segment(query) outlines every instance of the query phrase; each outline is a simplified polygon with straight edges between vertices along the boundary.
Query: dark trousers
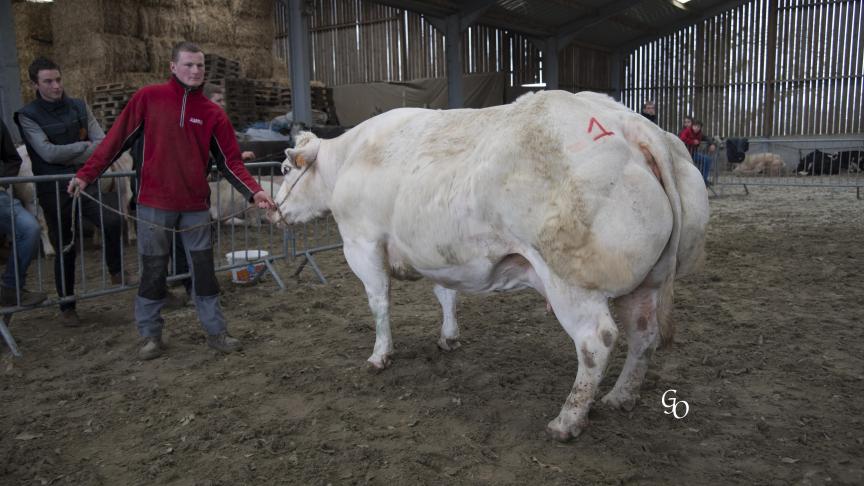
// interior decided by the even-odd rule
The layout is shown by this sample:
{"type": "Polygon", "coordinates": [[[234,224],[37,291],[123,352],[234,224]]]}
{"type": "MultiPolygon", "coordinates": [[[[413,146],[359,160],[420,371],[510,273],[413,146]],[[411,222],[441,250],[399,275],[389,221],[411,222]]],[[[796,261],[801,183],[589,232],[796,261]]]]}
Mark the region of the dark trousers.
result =
{"type": "MultiPolygon", "coordinates": [[[[75,271],[75,259],[78,253],[77,240],[81,238],[81,224],[80,217],[101,229],[104,253],[109,273],[113,275],[122,271],[121,248],[123,242],[120,216],[106,209],[102,210],[98,203],[84,196],[80,196],[81,213],[76,216],[76,241],[64,255],[63,248],[69,243],[72,233],[72,208],[73,198],[65,192],[65,184],[59,184],[59,191],[40,192],[38,196],[48,228],[50,238],[56,252],[54,268],[55,284],[58,295],[62,297],[74,295],[75,271]]],[[[103,204],[114,208],[118,206],[115,194],[103,194],[103,204]]],[[[85,190],[98,199],[98,184],[91,184],[85,190]]],[[[60,304],[60,310],[75,309],[75,301],[60,304]]]]}

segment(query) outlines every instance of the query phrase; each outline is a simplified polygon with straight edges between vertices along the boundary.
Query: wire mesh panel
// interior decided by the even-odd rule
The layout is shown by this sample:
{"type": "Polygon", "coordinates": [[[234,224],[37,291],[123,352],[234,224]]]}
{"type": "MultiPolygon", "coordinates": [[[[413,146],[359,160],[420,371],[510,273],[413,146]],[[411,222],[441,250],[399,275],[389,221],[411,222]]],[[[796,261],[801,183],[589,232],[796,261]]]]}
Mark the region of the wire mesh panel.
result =
{"type": "Polygon", "coordinates": [[[785,140],[753,139],[749,141],[749,148],[744,159],[739,162],[731,162],[725,152],[718,159],[716,181],[717,185],[734,186],[757,186],[762,185],[781,186],[832,187],[864,188],[864,138],[837,138],[835,139],[809,139],[785,140]]]}

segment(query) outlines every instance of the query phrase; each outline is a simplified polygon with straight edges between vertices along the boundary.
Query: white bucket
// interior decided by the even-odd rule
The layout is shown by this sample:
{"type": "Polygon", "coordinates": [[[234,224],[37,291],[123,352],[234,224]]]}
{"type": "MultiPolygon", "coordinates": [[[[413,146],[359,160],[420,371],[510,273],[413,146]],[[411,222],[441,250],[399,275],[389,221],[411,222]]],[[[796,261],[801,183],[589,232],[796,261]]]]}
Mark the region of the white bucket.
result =
{"type": "Polygon", "coordinates": [[[269,252],[261,250],[242,250],[233,252],[226,253],[225,257],[229,265],[233,265],[246,263],[245,266],[231,269],[231,278],[233,283],[245,284],[254,281],[257,276],[266,270],[265,262],[261,262],[254,264],[248,262],[252,261],[256,261],[269,256],[269,252]]]}

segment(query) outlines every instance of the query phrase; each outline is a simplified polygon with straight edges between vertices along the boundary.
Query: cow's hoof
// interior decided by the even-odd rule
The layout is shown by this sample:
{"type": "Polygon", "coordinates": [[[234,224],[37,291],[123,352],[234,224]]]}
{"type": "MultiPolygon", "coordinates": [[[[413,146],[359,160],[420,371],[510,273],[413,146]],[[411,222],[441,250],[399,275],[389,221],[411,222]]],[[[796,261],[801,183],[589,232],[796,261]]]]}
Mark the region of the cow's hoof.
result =
{"type": "Polygon", "coordinates": [[[547,425],[546,431],[549,436],[555,440],[563,443],[568,442],[577,437],[581,434],[583,427],[575,426],[567,426],[563,424],[560,418],[556,418],[547,425]]]}
{"type": "Polygon", "coordinates": [[[389,355],[382,356],[372,356],[367,360],[368,366],[369,371],[375,373],[381,372],[389,366],[391,362],[389,355]]]}
{"type": "Polygon", "coordinates": [[[601,405],[607,408],[624,410],[628,412],[632,411],[635,407],[638,397],[634,396],[626,396],[612,392],[610,392],[601,399],[601,405]]]}
{"type": "Polygon", "coordinates": [[[460,341],[456,338],[449,339],[443,338],[438,339],[438,347],[442,350],[447,352],[457,350],[461,345],[460,341]]]}

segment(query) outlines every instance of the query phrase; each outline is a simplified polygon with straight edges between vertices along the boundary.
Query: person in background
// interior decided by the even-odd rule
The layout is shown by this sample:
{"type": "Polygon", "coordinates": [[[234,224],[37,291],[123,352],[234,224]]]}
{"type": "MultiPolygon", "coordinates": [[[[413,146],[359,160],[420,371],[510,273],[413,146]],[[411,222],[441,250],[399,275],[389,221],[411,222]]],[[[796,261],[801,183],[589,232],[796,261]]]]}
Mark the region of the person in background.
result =
{"type": "Polygon", "coordinates": [[[656,104],[654,101],[649,100],[644,102],[641,112],[641,115],[648,119],[653,123],[657,124],[656,104]]]}
{"type": "MultiPolygon", "coordinates": [[[[34,306],[47,299],[46,293],[26,290],[25,288],[27,270],[33,258],[39,250],[41,228],[35,217],[23,208],[21,202],[13,197],[11,187],[5,184],[0,187],[0,233],[11,237],[14,233],[13,251],[6,264],[6,269],[0,278],[0,305],[5,306],[34,306]]],[[[0,177],[13,177],[18,175],[22,161],[12,141],[11,136],[5,124],[0,119],[0,177]]]]}
{"type": "Polygon", "coordinates": [[[693,117],[691,116],[685,116],[683,119],[681,131],[680,129],[678,133],[679,138],[683,137],[683,132],[691,127],[693,122],[693,117]]]}
{"type": "Polygon", "coordinates": [[[679,138],[684,142],[688,149],[695,164],[699,168],[706,186],[711,186],[710,175],[716,150],[716,146],[711,140],[702,130],[702,122],[698,120],[693,120],[691,126],[686,128],[679,134],[679,138]],[[700,150],[700,146],[704,143],[706,144],[706,150],[700,150]]]}
{"type": "MultiPolygon", "coordinates": [[[[227,112],[224,90],[221,86],[209,83],[204,85],[203,91],[204,96],[227,112]]],[[[254,152],[250,151],[241,151],[241,158],[244,162],[253,160],[256,156],[254,152]]]]}
{"type": "MultiPolygon", "coordinates": [[[[64,92],[60,67],[51,60],[41,57],[30,63],[28,74],[36,93],[36,99],[16,112],[14,117],[31,160],[34,175],[74,174],[93,152],[106,135],[94,117],[88,105],[82,100],[68,97],[64,92]]],[[[36,182],[36,189],[39,202],[43,210],[51,241],[57,252],[54,267],[55,289],[61,297],[74,295],[77,242],[66,248],[73,233],[72,222],[73,199],[53,182],[36,182]]],[[[111,211],[103,211],[98,203],[83,196],[80,200],[82,218],[103,229],[105,257],[112,285],[131,285],[137,281],[123,270],[121,217],[111,211]]],[[[61,320],[64,325],[71,327],[80,325],[80,319],[76,311],[76,301],[60,303],[61,320]]],[[[98,199],[98,184],[88,189],[88,194],[98,199]]]]}

